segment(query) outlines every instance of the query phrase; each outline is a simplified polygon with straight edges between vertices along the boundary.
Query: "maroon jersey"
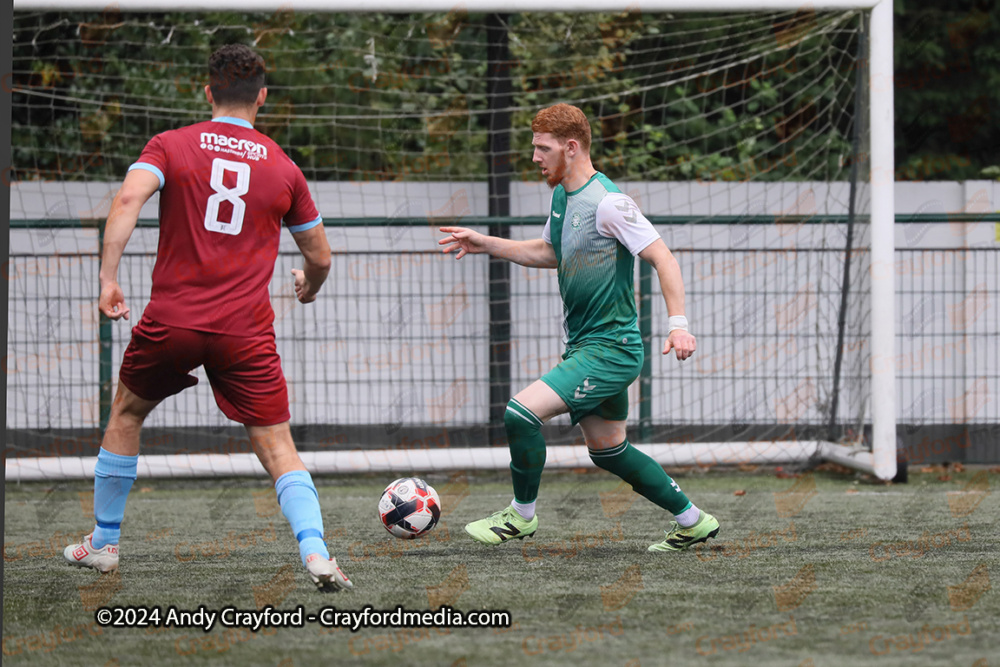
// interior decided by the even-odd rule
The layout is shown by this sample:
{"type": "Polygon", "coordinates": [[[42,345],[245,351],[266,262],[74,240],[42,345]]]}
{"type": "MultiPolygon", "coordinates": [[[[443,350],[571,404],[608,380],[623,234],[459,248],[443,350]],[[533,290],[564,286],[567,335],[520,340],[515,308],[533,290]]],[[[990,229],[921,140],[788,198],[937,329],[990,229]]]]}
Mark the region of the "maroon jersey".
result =
{"type": "Polygon", "coordinates": [[[277,255],[282,221],[295,233],[322,223],[301,171],[274,141],[253,129],[249,122],[227,116],[155,135],[131,169],[146,169],[160,178],[159,226],[160,232],[156,262],[152,278],[152,295],[144,314],[158,323],[194,330],[226,334],[251,335],[270,330],[274,319],[268,289],[277,255]]]}

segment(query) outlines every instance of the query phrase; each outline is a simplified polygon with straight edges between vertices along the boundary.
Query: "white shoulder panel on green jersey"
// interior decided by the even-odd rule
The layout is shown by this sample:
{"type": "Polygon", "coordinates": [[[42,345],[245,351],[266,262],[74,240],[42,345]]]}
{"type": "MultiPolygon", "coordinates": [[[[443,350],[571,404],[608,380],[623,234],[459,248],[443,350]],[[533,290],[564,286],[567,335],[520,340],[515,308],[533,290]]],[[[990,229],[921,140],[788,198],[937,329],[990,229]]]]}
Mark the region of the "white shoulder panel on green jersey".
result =
{"type": "Polygon", "coordinates": [[[634,257],[660,237],[651,223],[642,213],[632,198],[623,193],[609,192],[598,206],[596,214],[596,229],[599,234],[607,238],[615,238],[623,244],[634,257]]]}

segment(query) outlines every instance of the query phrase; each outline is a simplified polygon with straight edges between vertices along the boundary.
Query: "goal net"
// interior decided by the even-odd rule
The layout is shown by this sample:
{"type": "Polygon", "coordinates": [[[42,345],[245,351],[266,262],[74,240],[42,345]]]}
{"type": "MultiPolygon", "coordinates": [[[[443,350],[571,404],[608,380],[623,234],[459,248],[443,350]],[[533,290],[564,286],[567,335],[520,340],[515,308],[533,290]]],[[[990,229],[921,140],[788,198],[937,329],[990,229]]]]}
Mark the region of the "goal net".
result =
{"type": "MultiPolygon", "coordinates": [[[[873,238],[869,84],[871,11],[859,9],[788,10],[743,12],[476,13],[462,8],[430,14],[338,14],[308,11],[163,13],[16,11],[14,23],[13,104],[7,375],[7,478],[89,473],[130,333],[148,299],[157,238],[157,198],[144,207],[119,272],[132,320],[113,324],[97,317],[100,225],[127,169],[154,134],[210,117],[204,93],[208,55],[222,43],[248,43],[265,56],[269,97],[256,126],[282,146],[306,174],[333,249],[333,269],[318,301],[305,307],[295,300],[288,272],[302,261],[286,231],[271,286],[278,346],[290,391],[293,433],[305,459],[319,471],[452,469],[507,466],[501,414],[508,398],[559,362],[563,312],[554,271],[527,269],[476,255],[457,262],[438,251],[439,225],[457,224],[521,240],[540,237],[550,195],[531,159],[531,119],[540,107],[563,101],[580,106],[592,121],[594,164],[637,202],[681,263],[697,354],[685,363],[661,354],[668,318],[655,274],[637,260],[635,285],[648,366],[630,390],[629,436],[667,465],[758,464],[823,456],[873,472],[873,413],[884,394],[892,421],[892,394],[873,390],[873,238]]],[[[257,470],[244,431],[217,410],[206,376],[198,370],[199,385],[163,402],[147,420],[142,453],[148,473],[168,475],[247,473],[257,470]]],[[[589,465],[580,432],[563,416],[546,425],[550,465],[589,465]]]]}

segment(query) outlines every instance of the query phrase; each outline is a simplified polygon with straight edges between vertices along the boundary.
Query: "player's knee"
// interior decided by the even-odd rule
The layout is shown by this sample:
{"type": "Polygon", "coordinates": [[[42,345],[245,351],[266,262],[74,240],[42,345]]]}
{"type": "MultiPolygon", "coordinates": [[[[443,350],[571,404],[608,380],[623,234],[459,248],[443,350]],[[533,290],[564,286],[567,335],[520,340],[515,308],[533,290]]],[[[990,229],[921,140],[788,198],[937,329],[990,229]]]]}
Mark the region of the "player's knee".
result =
{"type": "Polygon", "coordinates": [[[507,405],[504,418],[504,424],[509,439],[524,435],[534,435],[540,431],[542,422],[536,415],[514,399],[511,399],[507,405]]]}
{"type": "Polygon", "coordinates": [[[126,427],[141,427],[147,417],[159,402],[141,398],[122,384],[120,384],[112,402],[109,416],[109,420],[126,427]]]}

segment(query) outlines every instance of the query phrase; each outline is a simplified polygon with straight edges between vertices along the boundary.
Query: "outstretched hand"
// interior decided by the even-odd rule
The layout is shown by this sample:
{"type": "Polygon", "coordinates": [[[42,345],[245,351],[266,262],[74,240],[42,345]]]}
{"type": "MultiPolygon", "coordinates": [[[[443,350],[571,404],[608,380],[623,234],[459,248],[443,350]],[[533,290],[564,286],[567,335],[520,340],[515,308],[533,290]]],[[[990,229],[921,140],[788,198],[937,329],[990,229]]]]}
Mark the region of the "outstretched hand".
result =
{"type": "Polygon", "coordinates": [[[692,356],[696,348],[696,338],[688,332],[682,329],[674,329],[669,335],[665,343],[663,354],[665,355],[669,354],[671,350],[674,350],[676,357],[680,362],[692,356]]]}
{"type": "Polygon", "coordinates": [[[115,320],[123,318],[128,321],[129,317],[130,309],[126,306],[123,293],[119,284],[116,281],[106,282],[102,288],[99,299],[99,308],[100,312],[110,319],[115,320]]]}
{"type": "Polygon", "coordinates": [[[438,230],[450,235],[438,241],[439,245],[447,245],[442,250],[443,253],[448,253],[457,250],[459,251],[455,259],[460,259],[467,254],[476,254],[486,252],[485,246],[486,240],[485,236],[473,230],[459,227],[442,227],[438,230]]]}

